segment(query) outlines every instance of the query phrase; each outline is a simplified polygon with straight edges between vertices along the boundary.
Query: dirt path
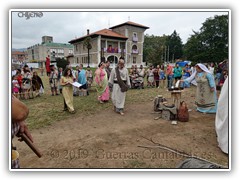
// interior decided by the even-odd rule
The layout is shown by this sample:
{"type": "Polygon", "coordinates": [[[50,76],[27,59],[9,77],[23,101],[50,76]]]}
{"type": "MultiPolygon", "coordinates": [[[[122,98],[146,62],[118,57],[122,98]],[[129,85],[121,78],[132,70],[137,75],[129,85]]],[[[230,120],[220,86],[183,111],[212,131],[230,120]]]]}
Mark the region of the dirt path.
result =
{"type": "MultiPolygon", "coordinates": [[[[86,117],[80,116],[75,119],[68,119],[55,123],[48,127],[40,129],[36,129],[31,132],[38,147],[43,153],[43,157],[39,159],[24,143],[14,141],[20,154],[21,168],[173,168],[185,158],[176,155],[170,152],[156,148],[142,148],[137,146],[152,146],[154,144],[144,138],[151,138],[156,142],[175,149],[189,153],[226,166],[228,165],[228,156],[222,153],[218,147],[214,124],[215,119],[215,115],[203,114],[199,113],[194,110],[190,112],[190,121],[186,123],[178,123],[178,125],[173,125],[168,121],[162,119],[154,120],[157,115],[153,113],[152,107],[154,103],[150,102],[138,105],[126,105],[126,111],[124,117],[117,114],[110,109],[100,113],[86,117]]],[[[191,102],[190,107],[194,108],[191,102]]]]}

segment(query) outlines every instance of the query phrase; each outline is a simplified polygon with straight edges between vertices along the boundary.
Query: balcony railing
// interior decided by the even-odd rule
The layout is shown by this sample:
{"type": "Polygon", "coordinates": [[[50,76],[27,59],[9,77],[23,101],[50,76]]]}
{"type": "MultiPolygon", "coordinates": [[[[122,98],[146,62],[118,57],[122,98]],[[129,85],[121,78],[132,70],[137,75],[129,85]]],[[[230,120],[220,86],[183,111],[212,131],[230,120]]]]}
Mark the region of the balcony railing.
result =
{"type": "MultiPolygon", "coordinates": [[[[122,50],[117,48],[104,48],[104,52],[107,53],[121,53],[122,50]]],[[[123,49],[124,53],[125,53],[125,51],[127,50],[123,49]]]]}
{"type": "Polygon", "coordinates": [[[134,42],[138,42],[138,37],[133,37],[132,40],[134,42]]]}
{"type": "Polygon", "coordinates": [[[132,49],[132,54],[138,54],[139,53],[137,49],[132,49]]]}
{"type": "MultiPolygon", "coordinates": [[[[121,53],[122,51],[120,48],[118,52],[121,53]]],[[[124,48],[123,50],[124,54],[126,51],[124,48]]]]}

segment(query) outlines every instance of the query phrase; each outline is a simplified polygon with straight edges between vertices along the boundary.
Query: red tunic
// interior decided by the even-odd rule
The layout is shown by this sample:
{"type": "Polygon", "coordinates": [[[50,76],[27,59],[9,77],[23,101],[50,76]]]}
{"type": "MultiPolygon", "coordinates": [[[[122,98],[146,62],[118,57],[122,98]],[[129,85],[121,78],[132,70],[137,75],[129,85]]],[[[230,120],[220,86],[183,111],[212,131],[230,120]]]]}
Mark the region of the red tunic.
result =
{"type": "Polygon", "coordinates": [[[50,67],[50,58],[48,57],[46,57],[46,70],[47,72],[51,72],[50,67]]]}

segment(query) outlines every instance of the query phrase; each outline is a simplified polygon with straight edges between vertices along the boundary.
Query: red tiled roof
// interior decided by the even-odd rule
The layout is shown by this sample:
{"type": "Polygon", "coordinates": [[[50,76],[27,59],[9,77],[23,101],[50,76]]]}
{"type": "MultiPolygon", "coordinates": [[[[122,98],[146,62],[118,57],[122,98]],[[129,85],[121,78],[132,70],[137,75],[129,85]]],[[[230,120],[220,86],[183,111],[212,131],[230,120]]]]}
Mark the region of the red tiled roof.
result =
{"type": "Polygon", "coordinates": [[[83,36],[79,38],[71,40],[70,42],[69,40],[69,43],[73,43],[79,41],[81,41],[85,38],[89,36],[91,37],[100,35],[103,36],[115,38],[124,39],[128,39],[128,37],[124,36],[109,29],[103,29],[98,31],[97,31],[88,35],[83,36]]]}
{"type": "Polygon", "coordinates": [[[105,36],[114,37],[125,39],[129,39],[127,37],[113,31],[109,29],[105,29],[95,32],[95,34],[101,35],[105,36]]]}
{"type": "Polygon", "coordinates": [[[12,51],[12,54],[15,55],[25,55],[26,53],[27,52],[17,51],[12,51]]]}
{"type": "Polygon", "coordinates": [[[129,21],[126,22],[115,26],[108,28],[111,29],[122,26],[127,25],[138,27],[146,29],[149,29],[149,27],[136,23],[129,21]]]}

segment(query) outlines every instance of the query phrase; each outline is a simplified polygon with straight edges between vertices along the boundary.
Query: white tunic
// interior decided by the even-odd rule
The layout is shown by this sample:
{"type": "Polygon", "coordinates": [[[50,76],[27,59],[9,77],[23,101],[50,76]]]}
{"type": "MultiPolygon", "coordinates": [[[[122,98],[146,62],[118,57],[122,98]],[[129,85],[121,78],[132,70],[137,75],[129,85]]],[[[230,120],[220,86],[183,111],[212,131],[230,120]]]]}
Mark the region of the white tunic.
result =
{"type": "MultiPolygon", "coordinates": [[[[112,97],[112,101],[115,107],[119,109],[123,109],[124,107],[125,102],[126,92],[121,92],[121,88],[120,88],[119,84],[113,82],[116,81],[117,81],[117,77],[115,69],[116,68],[112,69],[109,80],[109,84],[110,82],[113,86],[112,97]]],[[[119,69],[121,79],[124,81],[127,81],[127,84],[130,88],[130,78],[129,80],[128,70],[125,68],[121,69],[119,69]]]]}
{"type": "Polygon", "coordinates": [[[215,126],[217,135],[217,140],[222,151],[228,154],[228,116],[228,78],[227,78],[224,83],[222,87],[221,93],[219,98],[218,105],[215,122],[215,126]]]}

